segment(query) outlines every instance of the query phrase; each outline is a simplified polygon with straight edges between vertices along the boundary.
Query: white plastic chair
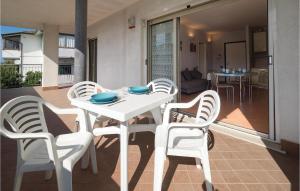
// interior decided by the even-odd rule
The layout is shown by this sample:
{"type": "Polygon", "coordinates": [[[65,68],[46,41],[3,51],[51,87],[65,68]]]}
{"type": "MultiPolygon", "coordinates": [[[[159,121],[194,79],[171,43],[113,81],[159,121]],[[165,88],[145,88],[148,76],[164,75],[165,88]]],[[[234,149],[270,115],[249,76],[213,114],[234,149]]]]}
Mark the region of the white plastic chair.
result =
{"type": "Polygon", "coordinates": [[[46,171],[46,177],[47,179],[51,178],[53,169],[55,169],[58,183],[58,190],[63,191],[72,191],[72,169],[75,164],[85,153],[89,149],[91,156],[93,168],[93,172],[97,174],[97,168],[95,150],[93,142],[93,136],[86,128],[86,123],[83,111],[76,109],[64,109],[58,108],[42,100],[41,98],[33,96],[22,96],[11,100],[2,106],[0,110],[1,121],[0,122],[0,134],[11,139],[17,140],[18,151],[17,156],[17,165],[14,186],[14,191],[20,191],[22,179],[24,172],[41,171],[46,171]],[[48,131],[44,115],[43,106],[47,107],[54,112],[58,114],[76,114],[79,116],[80,126],[79,132],[75,133],[63,134],[55,137],[50,133],[48,131]]]}
{"type": "Polygon", "coordinates": [[[199,167],[201,162],[203,169],[206,185],[208,191],[212,190],[210,166],[209,164],[207,140],[209,126],[215,121],[220,111],[220,98],[217,92],[210,90],[206,90],[189,103],[172,103],[168,104],[164,113],[163,124],[157,127],[155,139],[155,153],[154,176],[154,191],[160,191],[162,186],[164,164],[164,160],[167,155],[190,157],[196,158],[197,167],[199,167]],[[195,123],[186,123],[170,122],[170,111],[177,108],[183,109],[190,108],[195,105],[199,101],[199,106],[195,120],[195,123]]]}
{"type": "MultiPolygon", "coordinates": [[[[74,84],[71,88],[70,88],[67,94],[69,101],[71,101],[76,98],[90,96],[97,93],[98,91],[103,92],[109,91],[109,90],[104,88],[98,84],[94,82],[90,81],[85,81],[74,84]]],[[[97,114],[93,114],[95,115],[90,115],[91,120],[95,120],[100,121],[109,120],[109,118],[103,116],[98,118],[97,119],[97,114]]],[[[78,125],[78,119],[76,119],[77,123],[78,125]]],[[[90,124],[94,124],[93,122],[90,124]]]]}
{"type": "MultiPolygon", "coordinates": [[[[151,89],[151,92],[161,92],[173,95],[174,96],[178,93],[178,89],[174,82],[168,79],[164,78],[159,78],[150,82],[147,86],[148,87],[151,89]]],[[[134,126],[141,126],[139,125],[133,125],[131,129],[130,127],[130,133],[134,132],[133,134],[132,141],[134,141],[136,135],[135,130],[138,130],[139,132],[144,131],[144,128],[147,131],[151,131],[155,133],[155,128],[157,127],[153,124],[147,125],[148,124],[143,124],[143,126],[148,126],[150,127],[140,128],[134,128],[134,126]],[[154,130],[153,128],[154,126],[154,130]]],[[[147,112],[141,115],[145,117],[151,118],[152,116],[151,112],[147,112]]],[[[165,108],[166,104],[162,104],[161,107],[161,113],[163,113],[165,108]]],[[[137,121],[137,119],[134,120],[137,121]]]]}

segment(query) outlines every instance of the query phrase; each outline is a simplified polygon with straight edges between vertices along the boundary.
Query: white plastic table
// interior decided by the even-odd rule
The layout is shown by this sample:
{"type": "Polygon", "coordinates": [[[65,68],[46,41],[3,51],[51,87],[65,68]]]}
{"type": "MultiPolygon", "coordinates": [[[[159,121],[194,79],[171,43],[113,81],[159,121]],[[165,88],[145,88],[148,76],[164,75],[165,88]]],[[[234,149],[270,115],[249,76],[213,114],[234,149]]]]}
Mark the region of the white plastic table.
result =
{"type": "MultiPolygon", "coordinates": [[[[86,114],[86,121],[89,122],[90,121],[88,129],[92,129],[95,121],[90,119],[91,113],[96,114],[100,117],[101,116],[105,116],[117,120],[121,122],[119,127],[120,141],[121,173],[121,182],[120,186],[122,191],[128,191],[128,129],[128,125],[127,121],[135,117],[148,111],[152,112],[155,122],[157,125],[162,123],[162,119],[160,107],[163,104],[169,102],[173,100],[173,96],[165,93],[159,92],[154,93],[139,95],[129,94],[124,96],[120,101],[112,105],[108,104],[101,105],[93,104],[90,102],[88,97],[76,98],[70,102],[72,105],[84,110],[86,114]]],[[[88,166],[88,159],[85,159],[87,164],[88,166]]],[[[121,92],[121,89],[116,92],[121,92]]]]}
{"type": "Polygon", "coordinates": [[[217,72],[212,73],[217,76],[216,77],[217,82],[218,84],[218,78],[221,77],[239,77],[239,82],[240,96],[239,94],[240,100],[240,104],[242,101],[242,77],[245,77],[249,75],[250,74],[246,72],[246,73],[237,72],[235,73],[227,73],[217,72]]]}

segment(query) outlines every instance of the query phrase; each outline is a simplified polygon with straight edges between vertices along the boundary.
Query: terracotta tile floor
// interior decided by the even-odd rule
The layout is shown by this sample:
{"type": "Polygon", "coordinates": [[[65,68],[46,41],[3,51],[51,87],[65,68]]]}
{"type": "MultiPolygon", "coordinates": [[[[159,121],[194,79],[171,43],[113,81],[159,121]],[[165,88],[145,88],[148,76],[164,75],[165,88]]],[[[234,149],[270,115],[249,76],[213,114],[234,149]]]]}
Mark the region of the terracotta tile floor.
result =
{"type": "MultiPolygon", "coordinates": [[[[261,191],[283,191],[288,190],[299,191],[299,161],[288,156],[277,153],[256,145],[214,132],[210,132],[211,139],[209,152],[212,175],[212,180],[215,190],[222,191],[261,191]]],[[[98,175],[93,175],[91,169],[81,170],[78,164],[75,166],[73,174],[73,191],[114,190],[119,190],[120,169],[119,150],[119,139],[115,136],[96,137],[95,142],[97,149],[98,175]]],[[[129,190],[152,190],[153,176],[154,156],[153,152],[154,146],[154,135],[150,133],[138,133],[135,141],[129,143],[129,190]]],[[[172,190],[188,191],[205,190],[204,181],[202,171],[196,168],[194,160],[190,158],[174,157],[168,157],[165,163],[165,174],[163,184],[163,190],[172,190]]],[[[12,190],[16,161],[16,145],[14,141],[1,137],[1,191],[8,191],[12,190]]],[[[66,96],[66,89],[42,91],[40,87],[34,88],[13,89],[2,91],[1,100],[3,105],[8,99],[21,95],[35,95],[40,96],[58,106],[65,107],[69,106],[66,96]]],[[[22,190],[31,191],[38,191],[43,190],[48,191],[57,190],[56,180],[55,175],[51,180],[47,181],[43,180],[44,174],[41,172],[25,173],[22,184],[22,190]]],[[[75,116],[65,116],[59,118],[48,111],[46,111],[48,126],[49,130],[54,134],[69,132],[73,129],[75,116]]]]}
{"type": "MultiPolygon", "coordinates": [[[[242,127],[268,134],[269,129],[268,108],[268,90],[253,88],[253,99],[249,103],[248,92],[247,90],[245,98],[240,106],[239,99],[239,90],[237,86],[235,89],[235,104],[232,103],[232,99],[231,95],[227,101],[227,99],[225,90],[223,88],[219,91],[221,98],[221,111],[218,120],[225,123],[231,124],[242,127]]],[[[200,93],[190,94],[191,95],[183,94],[181,96],[181,102],[187,102],[195,98],[200,93]]],[[[184,111],[186,111],[195,114],[197,111],[197,106],[188,109],[184,111]]]]}

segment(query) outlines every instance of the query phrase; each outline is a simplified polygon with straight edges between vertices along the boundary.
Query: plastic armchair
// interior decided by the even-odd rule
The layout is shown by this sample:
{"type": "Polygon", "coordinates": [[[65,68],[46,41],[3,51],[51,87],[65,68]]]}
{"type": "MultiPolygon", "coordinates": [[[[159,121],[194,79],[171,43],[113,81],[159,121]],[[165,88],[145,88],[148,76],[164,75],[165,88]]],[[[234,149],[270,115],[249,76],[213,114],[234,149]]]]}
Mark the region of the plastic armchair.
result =
{"type": "Polygon", "coordinates": [[[42,100],[41,98],[33,96],[22,96],[11,100],[2,106],[0,110],[0,134],[8,138],[16,140],[18,148],[17,159],[17,165],[14,186],[14,191],[19,191],[21,187],[22,177],[25,172],[40,171],[46,171],[46,178],[51,178],[53,169],[56,171],[58,186],[58,190],[63,191],[67,191],[72,190],[72,171],[73,167],[76,163],[85,153],[89,149],[91,156],[93,168],[93,172],[97,174],[97,168],[95,152],[95,148],[93,142],[93,135],[87,131],[85,117],[83,111],[76,109],[64,109],[58,108],[53,105],[42,100]],[[49,109],[58,114],[78,114],[81,129],[76,133],[64,134],[54,137],[48,130],[44,115],[43,107],[45,106],[49,108],[49,109]]]}
{"type": "Polygon", "coordinates": [[[154,191],[158,191],[161,190],[163,177],[164,161],[167,155],[190,157],[196,158],[197,168],[202,164],[206,185],[208,191],[212,190],[210,166],[209,162],[207,140],[209,126],[215,121],[219,114],[220,110],[220,99],[218,93],[212,90],[206,90],[189,103],[171,103],[166,106],[163,119],[163,124],[157,127],[155,138],[155,154],[154,177],[154,191]],[[194,123],[177,123],[170,122],[170,118],[171,110],[181,108],[179,109],[189,108],[195,105],[199,101],[199,106],[194,123]]]}
{"type": "MultiPolygon", "coordinates": [[[[150,88],[152,92],[161,92],[173,95],[173,96],[177,95],[178,91],[178,89],[174,82],[168,79],[164,78],[158,78],[148,83],[147,87],[149,87],[150,88]]],[[[142,125],[146,127],[145,128],[141,127],[137,127],[141,125],[132,125],[136,127],[131,128],[131,132],[135,132],[133,134],[132,141],[134,141],[136,135],[135,130],[137,130],[140,132],[145,130],[146,131],[150,131],[155,132],[155,130],[156,126],[152,124],[153,125],[146,125],[144,124],[142,125]]],[[[142,114],[144,117],[148,117],[148,118],[152,117],[152,114],[149,112],[142,114]]],[[[165,108],[166,104],[162,104],[161,107],[161,114],[162,114],[165,108]]],[[[137,118],[135,120],[137,123],[137,118]]]]}
{"type": "MultiPolygon", "coordinates": [[[[70,88],[67,94],[67,96],[70,102],[73,99],[81,97],[89,97],[98,92],[98,91],[103,92],[109,91],[109,89],[104,88],[98,84],[94,82],[90,81],[85,81],[74,84],[71,88],[70,88]]],[[[91,124],[94,124],[94,121],[102,121],[110,119],[108,118],[103,116],[98,117],[97,114],[90,114],[91,124]]],[[[76,119],[77,123],[78,125],[78,119],[76,119]]]]}

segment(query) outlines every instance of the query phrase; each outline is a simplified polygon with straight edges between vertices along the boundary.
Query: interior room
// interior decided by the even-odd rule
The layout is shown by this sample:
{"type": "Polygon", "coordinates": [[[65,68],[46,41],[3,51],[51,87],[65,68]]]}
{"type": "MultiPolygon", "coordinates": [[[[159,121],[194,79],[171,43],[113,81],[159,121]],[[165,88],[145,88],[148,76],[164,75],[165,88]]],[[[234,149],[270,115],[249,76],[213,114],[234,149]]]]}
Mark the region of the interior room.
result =
{"type": "MultiPolygon", "coordinates": [[[[181,76],[180,74],[181,88],[181,101],[184,102],[190,101],[206,89],[213,89],[219,92],[221,96],[221,112],[218,118],[220,124],[250,132],[268,134],[269,130],[269,97],[268,48],[268,23],[267,0],[242,0],[244,1],[233,2],[221,7],[214,7],[184,16],[180,18],[180,42],[179,47],[181,76]]],[[[191,114],[196,115],[197,108],[193,108],[185,111],[191,114]]]]}

